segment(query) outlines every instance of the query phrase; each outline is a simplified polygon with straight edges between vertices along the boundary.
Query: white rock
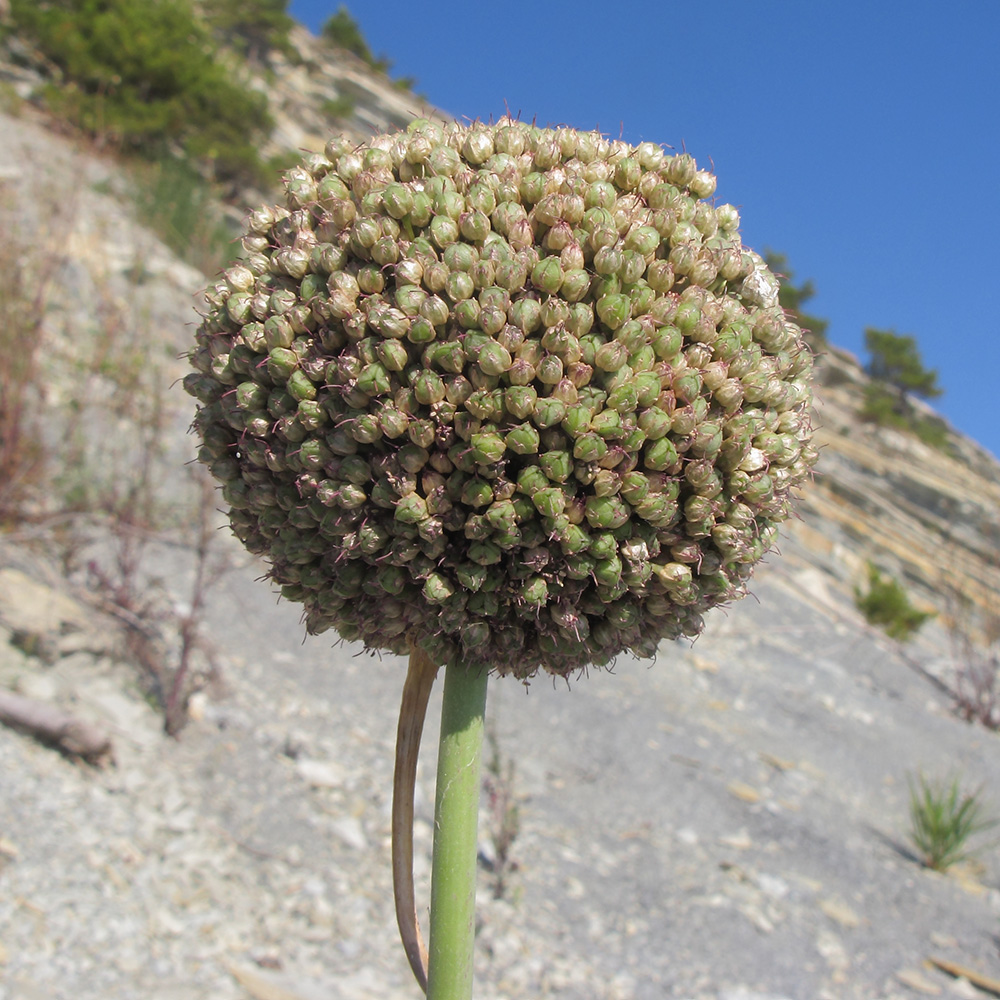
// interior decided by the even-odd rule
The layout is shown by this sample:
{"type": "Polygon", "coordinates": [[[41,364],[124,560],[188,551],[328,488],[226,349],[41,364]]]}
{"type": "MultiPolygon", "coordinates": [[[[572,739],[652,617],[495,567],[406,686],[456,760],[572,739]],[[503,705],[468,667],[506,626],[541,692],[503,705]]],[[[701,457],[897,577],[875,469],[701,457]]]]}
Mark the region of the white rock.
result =
{"type": "Polygon", "coordinates": [[[330,825],[331,832],[350,847],[359,850],[367,849],[368,843],[360,819],[353,816],[347,816],[333,820],[330,825]]]}
{"type": "Polygon", "coordinates": [[[50,674],[31,671],[20,675],[17,679],[15,689],[25,697],[48,702],[55,701],[60,693],[60,686],[56,678],[50,674]]]}
{"type": "Polygon", "coordinates": [[[301,758],[296,763],[296,769],[300,776],[309,784],[314,787],[342,787],[346,780],[346,774],[341,766],[331,761],[324,761],[307,758],[301,758]]]}
{"type": "Polygon", "coordinates": [[[757,878],[757,884],[763,893],[775,899],[780,899],[785,897],[789,893],[790,888],[787,882],[779,877],[765,873],[761,873],[757,878]]]}
{"type": "Polygon", "coordinates": [[[208,704],[208,695],[203,691],[199,691],[192,694],[188,701],[187,709],[188,717],[193,721],[200,721],[205,718],[206,711],[208,704]]]}
{"type": "Polygon", "coordinates": [[[58,633],[68,626],[82,629],[87,627],[92,617],[83,606],[71,598],[33,579],[21,571],[11,568],[0,569],[0,617],[9,628],[32,633],[58,633]]]}

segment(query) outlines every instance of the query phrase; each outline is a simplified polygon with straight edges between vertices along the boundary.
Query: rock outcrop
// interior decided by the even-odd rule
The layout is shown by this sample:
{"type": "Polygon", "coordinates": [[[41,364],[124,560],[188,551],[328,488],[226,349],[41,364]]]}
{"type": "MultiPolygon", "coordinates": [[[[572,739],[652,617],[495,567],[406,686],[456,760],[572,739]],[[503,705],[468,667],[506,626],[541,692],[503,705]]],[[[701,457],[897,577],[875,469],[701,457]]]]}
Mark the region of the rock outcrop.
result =
{"type": "Polygon", "coordinates": [[[859,413],[869,379],[855,357],[833,347],[819,358],[814,421],[820,457],[813,486],[804,492],[801,508],[802,522],[792,528],[824,568],[848,588],[864,583],[864,563],[869,560],[900,579],[917,600],[950,621],[960,605],[972,607],[980,640],[994,639],[1000,608],[1000,462],[971,439],[950,431],[947,451],[928,446],[910,434],[864,422],[859,413]]]}

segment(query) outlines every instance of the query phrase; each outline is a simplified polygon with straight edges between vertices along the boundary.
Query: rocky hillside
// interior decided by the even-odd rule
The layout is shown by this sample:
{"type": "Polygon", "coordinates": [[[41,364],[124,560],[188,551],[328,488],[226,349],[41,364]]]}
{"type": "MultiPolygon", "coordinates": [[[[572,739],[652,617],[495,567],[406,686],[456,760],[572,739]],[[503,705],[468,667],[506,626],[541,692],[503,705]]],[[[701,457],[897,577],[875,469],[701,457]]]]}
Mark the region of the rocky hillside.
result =
{"type": "Polygon", "coordinates": [[[815,483],[803,496],[802,522],[792,529],[822,567],[844,585],[862,582],[864,561],[870,560],[899,577],[916,596],[946,619],[955,612],[956,600],[963,599],[974,608],[981,639],[995,634],[1000,575],[1000,466],[996,458],[965,436],[950,433],[948,452],[928,446],[909,434],[865,422],[857,416],[869,380],[856,358],[833,347],[819,358],[814,423],[822,455],[815,483]]]}
{"type": "MultiPolygon", "coordinates": [[[[296,607],[275,602],[257,564],[220,532],[207,559],[198,560],[199,490],[183,468],[191,456],[190,400],[177,386],[205,277],[179,261],[138,219],[119,165],[58,132],[30,103],[0,117],[0,294],[37,320],[18,349],[37,344],[25,412],[44,421],[26,477],[26,515],[0,533],[0,687],[93,723],[112,738],[113,759],[92,767],[0,726],[0,998],[4,1000],[401,998],[418,995],[394,937],[387,850],[392,749],[403,663],[303,636],[296,607]],[[157,704],[185,650],[185,622],[198,627],[189,669],[200,685],[179,741],[165,737],[157,704]],[[221,582],[198,588],[197,571],[221,568],[221,582]]],[[[999,978],[1000,867],[995,848],[945,877],[919,866],[907,841],[908,777],[956,774],[1000,810],[1000,744],[995,733],[959,720],[952,709],[958,646],[988,663],[1000,613],[1000,463],[969,440],[951,433],[949,454],[858,419],[866,376],[856,360],[832,348],[819,359],[815,421],[822,456],[795,523],[754,581],[753,596],[716,617],[697,644],[665,644],[653,666],[629,660],[564,689],[496,683],[491,694],[495,770],[508,778],[522,817],[502,898],[493,895],[500,818],[483,797],[477,997],[491,998],[790,1000],[982,996],[974,976],[999,978]],[[902,582],[915,604],[936,614],[905,649],[865,623],[853,604],[869,560],[902,582]],[[931,957],[969,971],[973,981],[925,964],[931,957]]],[[[413,100],[349,59],[331,62],[304,33],[293,36],[303,58],[271,67],[276,147],[315,148],[323,136],[322,102],[351,94],[357,133],[404,124],[413,100]]],[[[418,781],[418,897],[426,901],[434,748],[428,745],[418,781]]],[[[23,99],[40,72],[23,59],[2,72],[23,99]]]]}
{"type": "Polygon", "coordinates": [[[361,142],[374,133],[394,131],[405,127],[413,118],[442,113],[406,88],[396,85],[385,75],[375,73],[360,59],[347,52],[339,52],[332,60],[329,46],[298,25],[291,31],[291,40],[298,57],[292,60],[278,51],[270,56],[268,76],[257,77],[257,85],[266,89],[276,124],[271,140],[275,152],[290,150],[320,152],[328,137],[331,125],[329,109],[334,104],[353,108],[352,113],[337,121],[340,131],[361,142]]]}

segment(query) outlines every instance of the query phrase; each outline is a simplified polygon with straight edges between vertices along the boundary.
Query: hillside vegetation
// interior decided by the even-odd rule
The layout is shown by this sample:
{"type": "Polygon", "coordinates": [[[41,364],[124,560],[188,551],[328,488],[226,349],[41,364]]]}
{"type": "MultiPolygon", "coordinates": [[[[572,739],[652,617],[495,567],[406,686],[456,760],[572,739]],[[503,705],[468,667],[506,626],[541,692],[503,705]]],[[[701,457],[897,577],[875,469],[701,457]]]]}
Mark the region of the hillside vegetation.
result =
{"type": "MultiPolygon", "coordinates": [[[[303,34],[287,12],[287,0],[156,0],[11,0],[9,12],[0,23],[0,61],[29,67],[38,78],[28,97],[57,121],[87,137],[100,148],[130,160],[138,207],[173,249],[208,273],[224,265],[233,252],[224,246],[236,233],[220,223],[227,205],[241,211],[277,187],[280,172],[299,160],[301,149],[275,135],[277,123],[272,92],[276,71],[310,62],[291,36],[303,34]]],[[[373,55],[349,12],[342,5],[311,44],[324,61],[359,59],[370,73],[387,79],[390,61],[373,55]]],[[[351,125],[358,98],[347,89],[318,103],[325,132],[351,125]]],[[[396,80],[390,86],[406,93],[412,80],[396,80]]]]}
{"type": "MultiPolygon", "coordinates": [[[[233,5],[208,3],[200,17],[186,0],[165,0],[151,4],[142,0],[78,0],[72,3],[11,0],[11,28],[33,43],[52,68],[52,78],[43,91],[45,106],[103,144],[150,159],[180,153],[197,162],[216,179],[234,184],[265,183],[266,165],[260,162],[257,147],[273,125],[265,95],[249,87],[247,69],[233,47],[225,51],[212,28],[225,26],[235,39],[240,27],[222,8],[233,5]]],[[[281,40],[277,26],[261,34],[268,45],[281,40]]]]}

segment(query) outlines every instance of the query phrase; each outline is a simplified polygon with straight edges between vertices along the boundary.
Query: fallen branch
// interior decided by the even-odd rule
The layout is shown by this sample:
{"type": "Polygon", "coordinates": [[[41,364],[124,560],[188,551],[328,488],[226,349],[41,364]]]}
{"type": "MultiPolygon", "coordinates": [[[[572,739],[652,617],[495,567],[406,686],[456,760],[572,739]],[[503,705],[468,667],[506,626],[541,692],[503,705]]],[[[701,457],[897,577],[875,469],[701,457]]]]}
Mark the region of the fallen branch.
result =
{"type": "Polygon", "coordinates": [[[95,726],[81,720],[47,703],[0,690],[0,723],[24,732],[68,755],[80,757],[93,764],[112,753],[111,737],[95,726]]]}
{"type": "Polygon", "coordinates": [[[1000,980],[983,975],[975,970],[946,960],[930,957],[929,961],[932,965],[957,978],[964,978],[981,990],[1000,996],[1000,980]]]}

